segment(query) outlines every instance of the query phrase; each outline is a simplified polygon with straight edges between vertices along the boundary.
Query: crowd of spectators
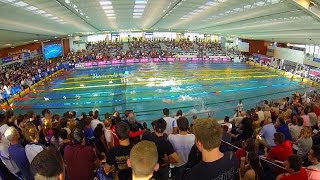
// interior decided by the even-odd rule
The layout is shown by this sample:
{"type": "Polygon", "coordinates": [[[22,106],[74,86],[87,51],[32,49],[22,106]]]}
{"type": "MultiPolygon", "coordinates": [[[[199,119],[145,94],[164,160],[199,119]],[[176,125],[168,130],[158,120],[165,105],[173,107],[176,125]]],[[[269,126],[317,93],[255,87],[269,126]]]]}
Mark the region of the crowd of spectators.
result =
{"type": "Polygon", "coordinates": [[[35,59],[28,60],[21,63],[16,63],[1,67],[0,70],[0,102],[3,102],[7,100],[12,96],[16,94],[19,94],[21,90],[28,88],[33,84],[39,81],[49,75],[58,70],[57,64],[60,64],[60,61],[51,62],[49,61],[45,61],[41,58],[33,58],[35,59]]]}
{"type": "Polygon", "coordinates": [[[137,120],[135,114],[132,110],[126,110],[123,118],[118,111],[111,114],[107,113],[100,120],[99,111],[91,111],[87,114],[83,113],[79,116],[73,111],[68,111],[61,116],[57,114],[53,114],[45,108],[40,116],[31,111],[23,115],[15,115],[10,109],[4,114],[0,114],[0,138],[1,177],[5,179],[67,179],[71,180],[108,179],[158,179],[217,179],[284,179],[315,180],[320,179],[320,136],[318,132],[320,124],[320,96],[317,92],[306,95],[295,93],[291,98],[287,97],[278,102],[263,101],[257,108],[245,111],[241,101],[236,108],[237,112],[233,118],[225,117],[223,124],[211,118],[199,119],[194,115],[191,125],[180,109],[175,116],[171,116],[168,108],[163,109],[163,116],[151,123],[152,128],[148,128],[146,123],[141,124],[137,120]]]}

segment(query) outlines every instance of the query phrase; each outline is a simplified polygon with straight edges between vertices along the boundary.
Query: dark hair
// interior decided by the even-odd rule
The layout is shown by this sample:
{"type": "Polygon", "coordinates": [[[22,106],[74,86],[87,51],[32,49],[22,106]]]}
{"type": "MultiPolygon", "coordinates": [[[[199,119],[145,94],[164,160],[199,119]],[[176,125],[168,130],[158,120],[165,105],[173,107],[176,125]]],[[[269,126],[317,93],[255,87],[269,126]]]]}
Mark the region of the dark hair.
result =
{"type": "Polygon", "coordinates": [[[51,114],[50,110],[46,108],[47,109],[43,109],[42,112],[42,116],[45,116],[45,114],[51,114]]]}
{"type": "Polygon", "coordinates": [[[5,123],[6,118],[4,114],[1,113],[0,116],[0,124],[3,123],[5,123]]]}
{"type": "Polygon", "coordinates": [[[278,144],[282,144],[285,140],[285,137],[283,133],[279,132],[276,132],[274,135],[274,141],[280,143],[278,144]]]}
{"type": "Polygon", "coordinates": [[[63,128],[67,127],[67,122],[68,122],[66,118],[62,118],[60,122],[61,127],[63,128]]]}
{"type": "Polygon", "coordinates": [[[256,108],[259,110],[257,111],[261,111],[261,107],[256,108]]]}
{"type": "Polygon", "coordinates": [[[33,118],[35,114],[33,111],[28,111],[26,114],[28,118],[33,118]]]}
{"type": "Polygon", "coordinates": [[[50,147],[45,149],[44,150],[37,154],[31,163],[30,169],[33,175],[36,176],[37,174],[48,178],[55,177],[62,173],[63,173],[64,168],[63,164],[63,160],[59,151],[57,151],[54,147],[50,147]]]}
{"type": "Polygon", "coordinates": [[[99,139],[102,134],[103,136],[103,125],[100,123],[99,123],[94,130],[94,134],[95,138],[99,139]]]}
{"type": "Polygon", "coordinates": [[[297,119],[297,124],[298,126],[302,126],[304,121],[302,117],[300,116],[298,116],[297,119]]]}
{"type": "Polygon", "coordinates": [[[243,148],[248,152],[254,152],[255,150],[255,139],[249,138],[245,140],[246,146],[243,148]]]}
{"type": "Polygon", "coordinates": [[[262,180],[263,178],[263,171],[262,166],[261,166],[259,157],[256,153],[252,152],[249,152],[248,155],[248,160],[252,169],[254,170],[256,178],[254,179],[258,180],[262,180]]]}
{"type": "Polygon", "coordinates": [[[182,116],[182,110],[178,110],[176,114],[176,116],[182,116]]]}
{"type": "Polygon", "coordinates": [[[154,124],[154,130],[159,133],[163,133],[166,128],[167,125],[165,120],[162,118],[157,120],[156,120],[154,124]]]}
{"type": "Polygon", "coordinates": [[[307,115],[308,115],[309,111],[309,109],[307,108],[304,109],[304,114],[307,115]]]}
{"type": "Polygon", "coordinates": [[[75,118],[76,116],[76,111],[71,111],[72,114],[75,118]]]}
{"type": "Polygon", "coordinates": [[[146,122],[142,122],[144,123],[142,124],[145,130],[146,128],[147,130],[147,123],[146,122]]]}
{"type": "Polygon", "coordinates": [[[281,125],[286,124],[286,123],[283,117],[279,117],[279,119],[278,119],[281,125]]]}
{"type": "Polygon", "coordinates": [[[290,156],[289,156],[287,160],[289,163],[290,164],[290,168],[291,168],[296,172],[300,171],[302,165],[302,161],[300,157],[297,155],[292,155],[290,156]]]}
{"type": "Polygon", "coordinates": [[[110,114],[109,113],[105,113],[105,119],[107,119],[111,118],[110,114]]]}
{"type": "Polygon", "coordinates": [[[61,129],[61,125],[60,127],[59,123],[55,122],[57,123],[53,123],[52,127],[53,135],[54,136],[56,141],[59,141],[59,137],[61,129]]]}
{"type": "Polygon", "coordinates": [[[320,145],[316,145],[312,146],[312,148],[313,152],[314,150],[314,155],[311,156],[314,156],[319,162],[320,158],[320,145]]]}
{"type": "Polygon", "coordinates": [[[13,117],[14,116],[14,112],[11,110],[7,110],[6,113],[6,118],[7,120],[13,117]]]}
{"type": "Polygon", "coordinates": [[[84,122],[85,126],[87,126],[91,124],[92,118],[91,117],[87,117],[84,122]]]}
{"type": "Polygon", "coordinates": [[[224,120],[225,122],[229,122],[229,118],[230,120],[229,116],[225,116],[224,120]]]}
{"type": "Polygon", "coordinates": [[[189,122],[187,118],[185,117],[180,117],[177,121],[177,125],[180,131],[187,131],[189,128],[189,122]]]}
{"type": "Polygon", "coordinates": [[[127,123],[120,121],[122,122],[119,122],[117,123],[115,129],[117,137],[118,135],[119,140],[124,140],[129,138],[130,127],[129,126],[127,123]]]}
{"type": "Polygon", "coordinates": [[[93,115],[93,119],[98,119],[99,115],[99,113],[96,109],[96,111],[94,111],[93,115]]]}
{"type": "Polygon", "coordinates": [[[93,111],[89,111],[89,116],[92,117],[93,115],[93,111]]]}
{"type": "Polygon", "coordinates": [[[68,135],[67,130],[63,129],[61,129],[60,132],[59,137],[60,135],[61,139],[63,139],[64,140],[68,138],[68,135]]]}
{"type": "Polygon", "coordinates": [[[128,117],[131,111],[132,113],[132,110],[131,110],[125,110],[124,114],[126,118],[127,117],[128,117]]]}
{"type": "Polygon", "coordinates": [[[163,113],[165,116],[169,116],[169,109],[168,108],[164,108],[163,111],[163,113]]]}

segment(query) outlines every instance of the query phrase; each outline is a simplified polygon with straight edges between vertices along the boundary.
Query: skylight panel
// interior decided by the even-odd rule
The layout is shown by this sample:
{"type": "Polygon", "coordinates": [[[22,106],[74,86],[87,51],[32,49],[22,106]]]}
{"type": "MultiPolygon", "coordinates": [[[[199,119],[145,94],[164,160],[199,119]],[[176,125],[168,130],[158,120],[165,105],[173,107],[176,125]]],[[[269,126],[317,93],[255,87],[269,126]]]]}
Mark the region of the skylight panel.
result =
{"type": "Polygon", "coordinates": [[[141,18],[141,17],[143,14],[146,6],[148,2],[148,0],[135,0],[134,8],[133,13],[133,18],[138,19],[136,18],[141,18]]]}

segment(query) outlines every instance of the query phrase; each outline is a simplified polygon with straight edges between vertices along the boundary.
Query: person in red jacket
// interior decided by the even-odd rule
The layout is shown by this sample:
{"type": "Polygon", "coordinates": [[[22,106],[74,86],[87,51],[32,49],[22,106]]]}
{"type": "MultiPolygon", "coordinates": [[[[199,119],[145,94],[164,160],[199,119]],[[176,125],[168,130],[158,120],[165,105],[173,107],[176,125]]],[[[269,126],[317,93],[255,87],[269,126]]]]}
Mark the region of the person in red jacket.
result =
{"type": "Polygon", "coordinates": [[[290,156],[293,154],[292,147],[291,148],[291,143],[287,141],[285,143],[285,137],[283,133],[280,133],[278,132],[274,134],[274,141],[276,145],[275,147],[274,147],[268,152],[265,151],[265,157],[266,155],[267,159],[272,160],[284,161],[290,156]]]}
{"type": "Polygon", "coordinates": [[[289,156],[285,163],[285,166],[287,173],[281,174],[275,179],[277,180],[308,180],[308,175],[306,169],[302,168],[302,162],[301,158],[297,155],[291,155],[293,156],[289,156]]]}

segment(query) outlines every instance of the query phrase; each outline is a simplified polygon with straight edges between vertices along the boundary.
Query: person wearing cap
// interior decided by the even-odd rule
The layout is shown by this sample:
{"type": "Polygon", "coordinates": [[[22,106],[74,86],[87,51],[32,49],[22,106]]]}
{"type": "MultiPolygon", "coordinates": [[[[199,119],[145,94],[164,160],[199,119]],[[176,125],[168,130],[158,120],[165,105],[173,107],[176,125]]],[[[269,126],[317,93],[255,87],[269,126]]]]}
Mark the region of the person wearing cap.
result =
{"type": "Polygon", "coordinates": [[[64,159],[66,164],[67,170],[67,174],[70,180],[83,180],[94,179],[95,176],[94,171],[95,167],[97,167],[100,163],[92,147],[90,146],[85,146],[85,140],[84,135],[81,129],[76,129],[73,133],[73,145],[68,145],[65,147],[64,154],[64,159]]]}

